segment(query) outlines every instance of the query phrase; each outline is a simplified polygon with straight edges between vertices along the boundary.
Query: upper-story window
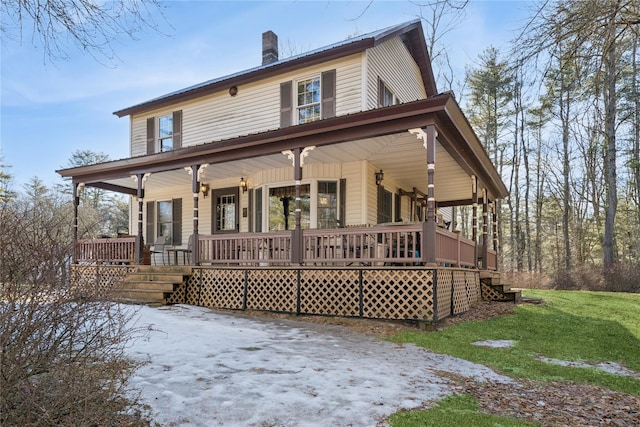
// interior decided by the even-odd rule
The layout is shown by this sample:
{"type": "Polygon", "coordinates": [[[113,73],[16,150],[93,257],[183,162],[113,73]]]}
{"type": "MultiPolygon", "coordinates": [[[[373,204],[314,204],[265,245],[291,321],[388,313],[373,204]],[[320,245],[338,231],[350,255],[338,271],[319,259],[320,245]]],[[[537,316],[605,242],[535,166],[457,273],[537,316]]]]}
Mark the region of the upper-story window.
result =
{"type": "Polygon", "coordinates": [[[398,98],[389,87],[383,80],[379,78],[378,81],[378,107],[386,107],[398,104],[399,100],[398,98]]]}
{"type": "Polygon", "coordinates": [[[280,88],[280,123],[281,127],[287,127],[293,124],[302,124],[333,117],[336,115],[336,70],[329,70],[310,78],[306,76],[296,82],[290,81],[281,83],[280,88]]]}
{"type": "Polygon", "coordinates": [[[158,122],[158,141],[157,152],[164,152],[173,150],[173,114],[159,117],[158,122]]]}
{"type": "Polygon", "coordinates": [[[147,154],[150,154],[169,151],[182,147],[182,111],[179,110],[169,114],[157,117],[151,117],[147,119],[147,130],[146,134],[147,142],[147,154]]]}
{"type": "Polygon", "coordinates": [[[313,78],[297,82],[297,123],[302,124],[318,120],[321,118],[321,111],[320,76],[313,78]]]}

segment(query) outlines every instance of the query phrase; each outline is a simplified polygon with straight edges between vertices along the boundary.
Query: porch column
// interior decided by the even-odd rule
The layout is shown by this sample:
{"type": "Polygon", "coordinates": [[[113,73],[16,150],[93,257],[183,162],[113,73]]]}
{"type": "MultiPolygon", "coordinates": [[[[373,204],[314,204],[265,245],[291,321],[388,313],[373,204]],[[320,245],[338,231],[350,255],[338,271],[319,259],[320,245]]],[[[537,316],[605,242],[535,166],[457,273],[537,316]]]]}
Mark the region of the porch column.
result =
{"type": "Polygon", "coordinates": [[[498,246],[498,237],[497,230],[498,222],[497,224],[498,219],[497,212],[497,202],[498,201],[494,200],[491,205],[492,209],[492,229],[493,245],[493,249],[497,254],[498,246]]]}
{"type": "Polygon", "coordinates": [[[144,262],[144,249],[143,226],[143,219],[144,197],[145,196],[144,187],[146,180],[150,174],[149,173],[141,174],[132,175],[132,177],[137,184],[136,198],[138,202],[138,211],[137,232],[135,244],[135,263],[141,266],[144,262]]]}
{"type": "Polygon", "coordinates": [[[184,169],[192,176],[193,209],[193,235],[191,252],[192,250],[192,261],[194,265],[200,265],[199,252],[199,199],[200,181],[201,175],[209,164],[204,164],[202,165],[193,165],[184,169]]]}
{"type": "Polygon", "coordinates": [[[291,238],[291,263],[301,265],[304,258],[303,253],[304,249],[303,240],[303,232],[301,226],[301,191],[302,167],[304,164],[304,159],[315,146],[310,146],[303,149],[297,148],[290,150],[283,151],[282,154],[287,156],[291,160],[294,169],[295,191],[295,208],[294,215],[295,227],[292,231],[291,238]]]}
{"type": "Polygon", "coordinates": [[[483,203],[483,208],[482,241],[482,254],[483,260],[482,269],[487,271],[488,267],[488,212],[489,208],[488,203],[487,191],[484,187],[482,191],[483,203]]]}
{"type": "Polygon", "coordinates": [[[475,263],[477,268],[477,262],[479,253],[478,248],[478,197],[477,182],[477,178],[474,174],[471,178],[472,180],[472,240],[474,241],[475,253],[475,263]]]}
{"type": "Polygon", "coordinates": [[[75,264],[77,263],[77,251],[78,229],[78,211],[80,200],[80,195],[84,186],[84,183],[77,183],[73,182],[73,192],[74,196],[73,200],[74,210],[73,233],[73,242],[72,263],[75,264]]]}
{"type": "Polygon", "coordinates": [[[426,220],[422,225],[423,237],[421,240],[421,247],[422,259],[428,265],[434,266],[436,263],[436,219],[435,180],[436,143],[437,133],[434,125],[429,125],[422,129],[410,129],[409,131],[415,134],[418,138],[423,140],[423,145],[426,150],[427,170],[427,199],[426,220]]]}

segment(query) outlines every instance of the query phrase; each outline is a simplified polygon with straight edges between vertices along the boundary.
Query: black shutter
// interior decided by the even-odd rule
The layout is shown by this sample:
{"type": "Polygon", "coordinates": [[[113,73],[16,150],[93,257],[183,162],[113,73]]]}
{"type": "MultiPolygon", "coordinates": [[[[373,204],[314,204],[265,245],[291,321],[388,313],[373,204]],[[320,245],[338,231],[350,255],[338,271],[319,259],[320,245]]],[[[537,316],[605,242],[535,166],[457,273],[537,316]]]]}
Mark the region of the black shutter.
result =
{"type": "Polygon", "coordinates": [[[146,242],[151,245],[153,245],[155,241],[155,201],[148,201],[146,204],[146,215],[147,213],[146,220],[146,242]]]}
{"type": "Polygon", "coordinates": [[[335,101],[336,95],[336,69],[321,73],[321,94],[322,102],[321,106],[322,118],[325,119],[335,117],[336,113],[336,105],[335,101]]]}
{"type": "Polygon", "coordinates": [[[380,77],[378,77],[378,108],[384,107],[384,91],[385,87],[384,83],[380,77]]]}
{"type": "Polygon", "coordinates": [[[399,193],[395,193],[395,211],[394,213],[395,217],[394,219],[396,222],[401,220],[401,197],[399,193]]]}
{"type": "Polygon", "coordinates": [[[182,199],[173,199],[172,202],[172,245],[181,245],[182,229],[182,199]]]}
{"type": "Polygon", "coordinates": [[[281,83],[280,88],[280,128],[288,127],[292,125],[292,80],[287,82],[281,83]]]}
{"type": "Polygon", "coordinates": [[[378,185],[377,188],[377,223],[379,224],[385,222],[384,219],[384,188],[382,185],[378,185]]]}
{"type": "Polygon", "coordinates": [[[346,227],[346,179],[340,179],[339,184],[339,211],[340,227],[346,227]]]}
{"type": "Polygon", "coordinates": [[[172,122],[173,130],[172,128],[173,136],[172,134],[173,142],[173,149],[177,149],[182,147],[182,133],[181,135],[182,127],[182,111],[181,110],[173,112],[172,122]]]}
{"type": "Polygon", "coordinates": [[[253,209],[253,189],[249,189],[248,192],[248,204],[247,208],[248,212],[247,218],[248,216],[248,230],[250,231],[254,231],[253,228],[253,213],[252,215],[253,209]]]}
{"type": "Polygon", "coordinates": [[[147,132],[146,136],[147,140],[147,154],[153,154],[155,151],[155,117],[147,118],[147,132]]]}

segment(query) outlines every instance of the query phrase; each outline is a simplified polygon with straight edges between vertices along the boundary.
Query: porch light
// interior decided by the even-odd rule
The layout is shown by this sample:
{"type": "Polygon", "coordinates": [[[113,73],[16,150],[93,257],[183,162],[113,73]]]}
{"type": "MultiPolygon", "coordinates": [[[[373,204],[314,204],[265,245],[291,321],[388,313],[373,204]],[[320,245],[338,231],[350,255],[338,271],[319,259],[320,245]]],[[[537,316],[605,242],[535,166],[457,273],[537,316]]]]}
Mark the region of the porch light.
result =
{"type": "Polygon", "coordinates": [[[247,181],[242,177],[241,176],[240,183],[240,188],[241,188],[243,193],[246,193],[247,191],[247,181]]]}
{"type": "Polygon", "coordinates": [[[209,185],[205,183],[201,183],[200,188],[200,190],[203,196],[203,198],[206,198],[208,195],[209,189],[209,185]]]}
{"type": "Polygon", "coordinates": [[[375,175],[376,185],[380,185],[382,183],[384,176],[384,174],[382,170],[375,172],[375,175]]]}

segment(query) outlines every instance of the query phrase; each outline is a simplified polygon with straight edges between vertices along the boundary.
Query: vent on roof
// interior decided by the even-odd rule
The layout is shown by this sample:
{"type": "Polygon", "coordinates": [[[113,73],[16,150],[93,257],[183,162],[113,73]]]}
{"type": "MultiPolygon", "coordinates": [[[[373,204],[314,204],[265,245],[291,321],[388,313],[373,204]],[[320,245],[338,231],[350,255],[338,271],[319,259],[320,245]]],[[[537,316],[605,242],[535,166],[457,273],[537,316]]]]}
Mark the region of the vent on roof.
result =
{"type": "Polygon", "coordinates": [[[262,65],[266,65],[278,61],[278,39],[276,34],[271,31],[267,31],[262,34],[262,65]]]}

